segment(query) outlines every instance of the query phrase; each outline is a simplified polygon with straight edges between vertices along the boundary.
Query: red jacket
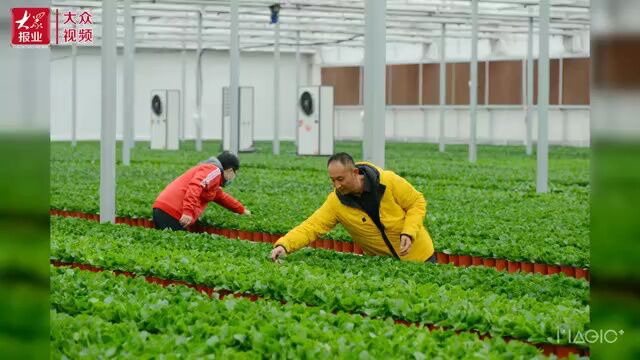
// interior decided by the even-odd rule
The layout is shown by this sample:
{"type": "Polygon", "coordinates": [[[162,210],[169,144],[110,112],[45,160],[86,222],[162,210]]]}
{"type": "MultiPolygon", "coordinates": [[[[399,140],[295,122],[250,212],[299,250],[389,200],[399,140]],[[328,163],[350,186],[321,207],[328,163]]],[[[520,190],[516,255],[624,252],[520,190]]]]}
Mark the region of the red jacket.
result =
{"type": "Polygon", "coordinates": [[[212,164],[204,163],[193,167],[182,175],[171,182],[159,195],[153,204],[153,208],[159,208],[173,217],[179,220],[184,213],[193,219],[191,225],[195,222],[205,210],[209,202],[213,201],[236,213],[242,214],[245,210],[242,204],[231,196],[227,194],[222,190],[221,185],[223,181],[223,175],[220,169],[212,164]]]}

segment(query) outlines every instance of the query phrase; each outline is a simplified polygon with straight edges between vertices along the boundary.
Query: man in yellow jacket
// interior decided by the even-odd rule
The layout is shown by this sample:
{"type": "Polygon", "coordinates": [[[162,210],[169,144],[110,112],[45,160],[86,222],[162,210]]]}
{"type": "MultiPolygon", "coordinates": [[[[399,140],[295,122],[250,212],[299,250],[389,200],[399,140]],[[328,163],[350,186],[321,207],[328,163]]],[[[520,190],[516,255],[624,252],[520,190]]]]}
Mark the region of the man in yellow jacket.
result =
{"type": "Polygon", "coordinates": [[[293,252],[304,247],[329,231],[339,222],[343,225],[357,244],[369,255],[393,256],[401,260],[435,262],[434,248],[432,240],[424,226],[424,220],[426,213],[426,202],[422,193],[418,192],[410,183],[392,171],[384,170],[370,163],[364,162],[355,163],[352,157],[346,153],[337,153],[328,160],[328,172],[335,190],[329,194],[323,205],[306,220],[277,241],[271,253],[271,257],[274,262],[284,254],[293,252]]]}

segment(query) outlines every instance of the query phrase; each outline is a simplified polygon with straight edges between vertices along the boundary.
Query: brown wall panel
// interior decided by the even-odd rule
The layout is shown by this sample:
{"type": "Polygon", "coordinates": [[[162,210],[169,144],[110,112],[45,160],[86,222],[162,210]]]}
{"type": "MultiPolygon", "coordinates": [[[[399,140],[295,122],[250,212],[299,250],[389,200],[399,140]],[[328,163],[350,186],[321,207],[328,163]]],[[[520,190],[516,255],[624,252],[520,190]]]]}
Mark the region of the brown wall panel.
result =
{"type": "Polygon", "coordinates": [[[452,79],[450,83],[452,85],[452,89],[453,96],[451,104],[458,105],[464,105],[469,104],[469,89],[468,84],[470,77],[470,70],[469,63],[465,62],[466,63],[453,63],[453,70],[452,79]]]}
{"type": "Polygon", "coordinates": [[[321,69],[321,85],[334,86],[334,105],[359,105],[359,93],[360,67],[330,67],[321,69]]]}
{"type": "Polygon", "coordinates": [[[387,68],[386,86],[387,90],[387,104],[396,105],[417,105],[419,102],[419,69],[418,64],[404,64],[400,65],[387,65],[386,70],[387,68]]]}
{"type": "Polygon", "coordinates": [[[478,62],[478,81],[477,86],[478,84],[477,99],[477,103],[481,105],[485,104],[485,92],[486,70],[486,62],[478,62]]]}
{"type": "MultiPolygon", "coordinates": [[[[462,63],[457,63],[447,64],[447,104],[460,105],[468,105],[470,102],[469,83],[470,79],[470,62],[464,62],[462,63]]],[[[485,66],[483,62],[478,62],[478,104],[484,104],[484,96],[485,66]]]]}
{"type": "Polygon", "coordinates": [[[512,61],[491,61],[489,65],[489,103],[503,105],[517,105],[522,103],[522,62],[518,60],[512,61]]]}
{"type": "Polygon", "coordinates": [[[590,105],[590,58],[572,58],[572,59],[563,59],[563,103],[571,105],[590,105]]]}
{"type": "Polygon", "coordinates": [[[435,105],[439,104],[439,64],[423,64],[423,84],[422,103],[428,105],[435,105]]]}
{"type": "MultiPolygon", "coordinates": [[[[550,78],[549,85],[550,83],[549,96],[549,105],[557,105],[559,102],[559,59],[550,59],[549,70],[550,74],[550,78]]],[[[537,104],[538,84],[538,62],[537,58],[534,62],[534,89],[533,100],[534,104],[537,104]]]]}

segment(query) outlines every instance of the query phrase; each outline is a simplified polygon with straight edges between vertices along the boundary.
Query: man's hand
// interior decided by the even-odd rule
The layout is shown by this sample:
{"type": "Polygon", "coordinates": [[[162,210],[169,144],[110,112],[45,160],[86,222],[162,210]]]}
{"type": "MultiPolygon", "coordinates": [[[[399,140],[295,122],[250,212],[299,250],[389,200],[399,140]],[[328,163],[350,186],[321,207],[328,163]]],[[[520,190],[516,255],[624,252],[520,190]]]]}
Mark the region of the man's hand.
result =
{"type": "Polygon", "coordinates": [[[277,245],[271,252],[271,257],[272,261],[277,262],[278,262],[279,259],[286,254],[286,249],[281,245],[277,245]]]}
{"type": "Polygon", "coordinates": [[[183,214],[179,221],[179,222],[183,227],[187,227],[192,221],[193,220],[191,216],[184,214],[183,214]]]}
{"type": "Polygon", "coordinates": [[[412,240],[410,236],[403,234],[402,234],[400,238],[400,256],[404,256],[408,255],[409,251],[411,248],[412,244],[412,240]]]}
{"type": "Polygon", "coordinates": [[[251,215],[251,211],[250,210],[245,208],[243,215],[251,216],[249,215],[251,215]]]}

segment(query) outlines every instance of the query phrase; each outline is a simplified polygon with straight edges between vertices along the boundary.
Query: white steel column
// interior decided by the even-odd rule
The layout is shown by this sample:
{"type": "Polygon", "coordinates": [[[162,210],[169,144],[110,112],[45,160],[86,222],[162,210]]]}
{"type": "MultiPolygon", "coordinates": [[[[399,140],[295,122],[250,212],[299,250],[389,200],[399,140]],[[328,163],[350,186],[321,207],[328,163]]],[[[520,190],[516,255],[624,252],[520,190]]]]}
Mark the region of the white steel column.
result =
{"type": "Polygon", "coordinates": [[[135,38],[133,18],[131,8],[131,0],[125,0],[124,5],[124,28],[125,32],[124,41],[124,73],[123,106],[123,129],[122,158],[123,164],[127,166],[130,165],[130,154],[131,150],[134,146],[133,136],[134,122],[134,79],[135,75],[134,68],[134,51],[135,38]]]}
{"type": "Polygon", "coordinates": [[[559,105],[563,105],[563,59],[561,56],[559,59],[559,68],[558,95],[558,103],[559,105]]]}
{"type": "Polygon", "coordinates": [[[280,28],[280,24],[278,21],[275,25],[275,36],[274,59],[274,126],[273,149],[273,155],[280,155],[280,145],[279,132],[280,112],[279,108],[280,94],[280,28]]]}
{"type": "Polygon", "coordinates": [[[197,109],[195,122],[196,138],[195,146],[197,151],[202,151],[202,57],[202,27],[203,15],[201,10],[198,13],[197,48],[196,57],[197,63],[197,78],[196,80],[197,86],[196,105],[197,109]]]}
{"type": "Polygon", "coordinates": [[[230,53],[229,57],[230,61],[230,85],[229,89],[230,109],[230,151],[234,154],[238,154],[239,150],[239,71],[239,63],[240,59],[239,48],[238,10],[238,1],[231,1],[231,18],[230,41],[230,53]]]}
{"type": "Polygon", "coordinates": [[[180,131],[180,140],[183,141],[185,140],[186,113],[186,44],[187,43],[183,42],[183,49],[181,55],[181,108],[180,131]]]}
{"type": "Polygon", "coordinates": [[[471,42],[472,50],[471,48],[470,79],[470,112],[469,117],[470,121],[469,152],[469,160],[471,163],[475,163],[477,159],[476,133],[477,127],[477,86],[478,69],[477,58],[478,36],[478,0],[472,0],[472,37],[471,42]]]}
{"type": "Polygon", "coordinates": [[[300,47],[300,31],[296,31],[296,72],[295,85],[296,83],[294,94],[295,92],[296,101],[294,102],[295,106],[294,119],[294,138],[295,144],[297,147],[298,141],[298,100],[297,98],[300,85],[300,72],[301,68],[300,47]]]}
{"type": "Polygon", "coordinates": [[[447,89],[446,82],[446,33],[446,24],[442,22],[441,26],[440,49],[439,79],[439,103],[440,107],[439,138],[439,152],[445,152],[445,127],[446,105],[446,93],[447,89]]]}
{"type": "Polygon", "coordinates": [[[116,25],[117,17],[116,13],[117,3],[113,1],[103,1],[102,6],[102,15],[101,76],[101,136],[100,183],[100,223],[108,222],[115,223],[116,155],[115,139],[116,121],[116,98],[117,58],[116,25]]]}
{"type": "Polygon", "coordinates": [[[77,86],[77,46],[75,41],[72,46],[72,55],[71,59],[72,67],[71,73],[72,79],[71,83],[72,91],[72,97],[71,101],[72,111],[72,125],[71,129],[72,147],[76,147],[77,143],[77,86]]]}
{"type": "Polygon", "coordinates": [[[537,180],[536,189],[538,193],[544,193],[548,192],[548,118],[549,96],[549,29],[550,7],[549,0],[540,0],[539,29],[539,44],[538,81],[538,131],[537,154],[537,180]]]}
{"type": "Polygon", "coordinates": [[[526,155],[532,155],[532,138],[533,106],[533,95],[534,83],[533,76],[534,72],[533,51],[533,17],[529,17],[528,37],[527,58],[527,74],[526,76],[527,90],[526,125],[526,138],[525,142],[526,146],[526,155]]]}
{"type": "Polygon", "coordinates": [[[363,140],[363,152],[365,161],[369,161],[381,167],[385,166],[385,123],[386,111],[385,94],[386,38],[386,0],[379,1],[365,1],[365,38],[364,61],[364,85],[364,120],[365,136],[363,140]]]}

